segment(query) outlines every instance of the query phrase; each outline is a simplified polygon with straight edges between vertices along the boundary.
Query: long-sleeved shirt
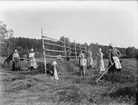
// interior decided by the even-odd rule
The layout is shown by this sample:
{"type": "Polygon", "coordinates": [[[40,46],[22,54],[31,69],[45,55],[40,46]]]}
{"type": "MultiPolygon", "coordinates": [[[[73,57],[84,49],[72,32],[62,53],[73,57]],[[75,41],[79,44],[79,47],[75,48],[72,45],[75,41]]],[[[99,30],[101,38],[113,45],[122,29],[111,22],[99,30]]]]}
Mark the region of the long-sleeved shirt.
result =
{"type": "Polygon", "coordinates": [[[19,54],[16,52],[17,53],[13,53],[13,59],[18,58],[20,58],[19,54]]]}
{"type": "Polygon", "coordinates": [[[34,58],[35,57],[35,53],[29,53],[29,58],[34,58]]]}
{"type": "Polygon", "coordinates": [[[113,56],[117,56],[119,58],[121,55],[120,51],[116,48],[114,48],[110,50],[109,53],[109,62],[112,63],[113,63],[113,56]]]}

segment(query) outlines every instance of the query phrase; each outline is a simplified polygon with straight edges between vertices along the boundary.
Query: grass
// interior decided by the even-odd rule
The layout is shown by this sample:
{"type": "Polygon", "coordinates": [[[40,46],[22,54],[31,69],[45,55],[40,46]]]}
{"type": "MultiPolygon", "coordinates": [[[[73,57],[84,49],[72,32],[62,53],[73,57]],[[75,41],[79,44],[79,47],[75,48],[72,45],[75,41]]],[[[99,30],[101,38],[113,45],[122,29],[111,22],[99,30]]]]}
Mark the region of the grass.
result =
{"type": "MultiPolygon", "coordinates": [[[[112,83],[111,79],[112,75],[106,75],[96,84],[95,85],[95,80],[99,77],[98,72],[96,69],[96,61],[94,61],[93,68],[93,73],[96,75],[91,77],[89,71],[86,71],[86,76],[82,77],[80,77],[78,67],[78,62],[73,60],[74,61],[69,62],[65,61],[57,61],[58,63],[58,68],[60,69],[60,73],[59,76],[60,80],[58,81],[53,80],[50,76],[43,74],[43,66],[40,62],[41,67],[39,67],[37,71],[25,72],[27,71],[15,71],[13,72],[8,70],[1,67],[0,68],[1,81],[2,85],[1,94],[1,98],[2,100],[0,105],[98,105],[102,104],[107,105],[131,105],[136,104],[136,100],[137,84],[137,61],[133,59],[129,60],[130,59],[125,59],[122,61],[123,69],[120,74],[114,74],[114,77],[112,78],[114,82],[112,83]]],[[[107,67],[108,62],[105,59],[105,66],[107,67]]],[[[2,60],[0,60],[0,63],[2,63],[2,60]]],[[[51,60],[48,61],[51,62],[51,60]]]]}

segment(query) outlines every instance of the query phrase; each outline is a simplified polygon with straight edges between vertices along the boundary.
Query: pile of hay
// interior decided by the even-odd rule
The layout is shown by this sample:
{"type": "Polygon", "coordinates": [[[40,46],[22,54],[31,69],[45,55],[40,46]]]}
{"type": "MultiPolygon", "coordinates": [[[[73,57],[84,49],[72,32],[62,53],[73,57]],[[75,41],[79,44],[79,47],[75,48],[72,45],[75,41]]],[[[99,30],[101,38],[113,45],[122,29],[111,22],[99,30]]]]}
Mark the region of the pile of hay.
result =
{"type": "MultiPolygon", "coordinates": [[[[57,64],[57,68],[59,71],[66,72],[70,72],[74,70],[75,66],[77,66],[77,61],[73,60],[75,61],[68,61],[60,60],[56,60],[57,64]]],[[[38,65],[38,66],[37,70],[41,73],[45,73],[44,64],[43,62],[39,62],[38,65]]],[[[52,61],[51,61],[46,64],[51,63],[52,63],[52,61]]]]}

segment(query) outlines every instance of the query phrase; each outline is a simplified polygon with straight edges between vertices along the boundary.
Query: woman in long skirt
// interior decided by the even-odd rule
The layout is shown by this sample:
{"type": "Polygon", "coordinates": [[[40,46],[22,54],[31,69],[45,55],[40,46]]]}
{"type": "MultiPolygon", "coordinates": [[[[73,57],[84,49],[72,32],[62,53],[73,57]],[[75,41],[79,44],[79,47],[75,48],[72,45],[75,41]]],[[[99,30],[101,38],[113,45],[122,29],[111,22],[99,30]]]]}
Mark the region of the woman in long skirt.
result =
{"type": "Polygon", "coordinates": [[[36,69],[37,67],[35,56],[34,50],[32,48],[30,54],[29,52],[30,65],[29,69],[36,69]]]}
{"type": "Polygon", "coordinates": [[[19,54],[17,50],[15,50],[13,54],[13,65],[14,65],[12,69],[19,70],[20,68],[20,58],[19,54]],[[14,66],[15,66],[15,67],[14,68],[14,66]]]}
{"type": "Polygon", "coordinates": [[[92,66],[93,62],[92,53],[91,51],[88,52],[87,63],[87,68],[90,72],[92,76],[93,73],[92,72],[92,66]]]}
{"type": "Polygon", "coordinates": [[[99,48],[99,51],[97,55],[97,68],[100,72],[101,73],[105,71],[104,63],[103,59],[103,55],[102,50],[103,49],[99,48]]]}

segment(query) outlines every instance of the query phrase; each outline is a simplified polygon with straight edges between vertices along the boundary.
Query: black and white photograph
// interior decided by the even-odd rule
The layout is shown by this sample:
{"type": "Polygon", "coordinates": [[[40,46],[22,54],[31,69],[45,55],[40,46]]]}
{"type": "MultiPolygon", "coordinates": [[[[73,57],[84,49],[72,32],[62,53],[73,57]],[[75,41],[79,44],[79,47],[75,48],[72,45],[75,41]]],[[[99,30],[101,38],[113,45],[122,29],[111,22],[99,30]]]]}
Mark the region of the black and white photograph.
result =
{"type": "Polygon", "coordinates": [[[0,0],[0,105],[137,105],[137,100],[138,94],[137,90],[138,74],[138,0],[58,0],[4,0],[0,0]]]}

